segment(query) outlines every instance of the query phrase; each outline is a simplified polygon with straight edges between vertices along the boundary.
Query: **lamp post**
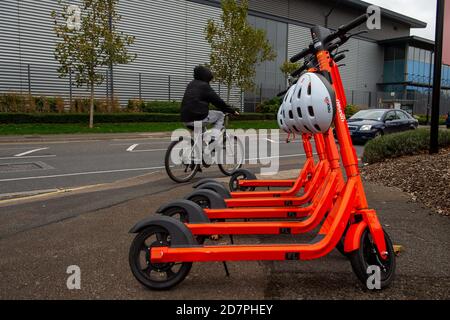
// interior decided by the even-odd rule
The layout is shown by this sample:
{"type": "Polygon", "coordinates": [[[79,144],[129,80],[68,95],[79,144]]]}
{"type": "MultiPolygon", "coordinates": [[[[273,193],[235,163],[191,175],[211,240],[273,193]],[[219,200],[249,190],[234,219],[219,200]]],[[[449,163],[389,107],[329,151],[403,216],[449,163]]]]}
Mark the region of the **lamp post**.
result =
{"type": "Polygon", "coordinates": [[[441,87],[442,56],[444,26],[444,24],[445,0],[437,0],[436,34],[435,43],[435,51],[434,72],[432,102],[431,132],[430,143],[430,154],[437,154],[439,151],[439,123],[440,109],[441,87]]]}

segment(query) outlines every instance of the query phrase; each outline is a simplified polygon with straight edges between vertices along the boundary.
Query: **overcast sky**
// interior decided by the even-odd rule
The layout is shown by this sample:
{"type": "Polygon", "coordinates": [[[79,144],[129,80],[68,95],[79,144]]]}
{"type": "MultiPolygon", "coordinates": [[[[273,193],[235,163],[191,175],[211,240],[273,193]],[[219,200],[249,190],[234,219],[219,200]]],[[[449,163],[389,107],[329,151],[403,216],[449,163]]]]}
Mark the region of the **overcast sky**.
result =
{"type": "Polygon", "coordinates": [[[411,29],[411,34],[434,40],[435,36],[436,3],[436,0],[367,0],[366,2],[372,3],[379,6],[399,13],[404,15],[409,16],[428,23],[427,29],[411,29]]]}

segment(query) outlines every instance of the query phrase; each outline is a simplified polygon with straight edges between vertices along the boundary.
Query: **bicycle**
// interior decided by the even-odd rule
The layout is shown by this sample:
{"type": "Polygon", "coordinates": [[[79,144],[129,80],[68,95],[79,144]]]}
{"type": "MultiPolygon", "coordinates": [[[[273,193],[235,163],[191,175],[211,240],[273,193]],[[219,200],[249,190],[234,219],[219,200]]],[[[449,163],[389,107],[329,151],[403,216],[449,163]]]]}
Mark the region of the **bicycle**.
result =
{"type": "MultiPolygon", "coordinates": [[[[179,139],[171,142],[165,155],[165,169],[168,175],[174,182],[181,183],[188,182],[194,178],[196,174],[204,168],[209,168],[213,164],[215,159],[221,172],[226,176],[232,176],[235,171],[241,168],[244,162],[244,148],[242,143],[239,138],[228,133],[225,125],[220,135],[219,139],[208,144],[205,138],[211,133],[207,130],[205,126],[202,127],[202,133],[192,138],[192,135],[179,137],[179,139]],[[201,158],[198,157],[200,152],[201,158]]],[[[188,129],[195,134],[195,127],[188,127],[188,129]]],[[[225,114],[225,124],[227,124],[229,115],[225,114]]]]}

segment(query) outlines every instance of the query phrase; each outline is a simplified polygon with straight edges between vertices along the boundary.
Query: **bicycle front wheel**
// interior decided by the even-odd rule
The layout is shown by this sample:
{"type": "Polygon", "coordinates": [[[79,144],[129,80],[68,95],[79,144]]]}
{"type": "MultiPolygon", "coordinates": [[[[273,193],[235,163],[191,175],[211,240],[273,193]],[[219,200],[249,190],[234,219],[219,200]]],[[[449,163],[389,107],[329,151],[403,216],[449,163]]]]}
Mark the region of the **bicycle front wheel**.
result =
{"type": "Polygon", "coordinates": [[[189,181],[193,179],[199,169],[199,165],[194,163],[193,150],[193,143],[192,139],[186,140],[186,137],[178,141],[173,141],[169,146],[165,156],[165,169],[169,177],[175,182],[180,183],[184,183],[189,181]]]}
{"type": "Polygon", "coordinates": [[[224,137],[223,150],[221,158],[218,165],[219,168],[222,173],[227,176],[232,176],[236,171],[241,168],[244,162],[244,149],[243,145],[241,141],[238,137],[231,135],[226,134],[224,137]]]}

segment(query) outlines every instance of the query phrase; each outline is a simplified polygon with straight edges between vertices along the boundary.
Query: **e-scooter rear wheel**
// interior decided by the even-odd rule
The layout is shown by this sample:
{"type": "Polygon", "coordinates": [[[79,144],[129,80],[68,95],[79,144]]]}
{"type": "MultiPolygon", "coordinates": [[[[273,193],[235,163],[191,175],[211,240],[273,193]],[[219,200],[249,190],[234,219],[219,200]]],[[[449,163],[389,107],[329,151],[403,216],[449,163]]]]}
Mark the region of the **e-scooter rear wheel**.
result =
{"type": "Polygon", "coordinates": [[[380,255],[370,233],[369,229],[366,229],[363,233],[360,240],[360,248],[357,250],[348,254],[353,270],[358,278],[364,286],[367,286],[367,281],[372,274],[368,272],[370,266],[380,267],[380,289],[386,288],[394,281],[396,265],[395,254],[392,242],[386,231],[384,231],[387,252],[388,256],[386,260],[383,260],[380,255]]]}
{"type": "Polygon", "coordinates": [[[150,251],[151,247],[160,246],[170,246],[170,234],[165,228],[158,226],[149,226],[138,234],[133,241],[129,253],[129,263],[133,274],[140,283],[152,290],[166,290],[172,288],[182,281],[188,274],[192,266],[192,263],[183,262],[156,264],[151,263],[150,251]]]}

